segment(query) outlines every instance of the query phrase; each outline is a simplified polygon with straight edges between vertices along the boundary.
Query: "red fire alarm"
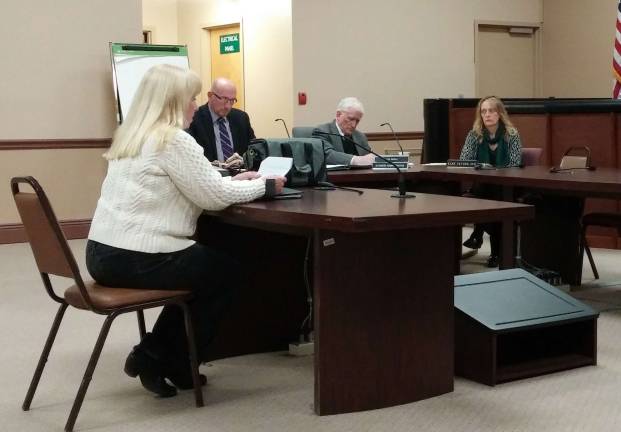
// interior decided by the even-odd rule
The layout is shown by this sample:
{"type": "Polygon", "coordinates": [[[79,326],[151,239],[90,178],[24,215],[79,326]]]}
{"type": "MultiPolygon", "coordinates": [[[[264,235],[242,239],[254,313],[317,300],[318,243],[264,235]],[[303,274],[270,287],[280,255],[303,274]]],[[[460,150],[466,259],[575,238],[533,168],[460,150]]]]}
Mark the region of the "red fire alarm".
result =
{"type": "Polygon", "coordinates": [[[307,101],[307,96],[305,92],[298,92],[298,104],[301,105],[306,105],[307,101]]]}

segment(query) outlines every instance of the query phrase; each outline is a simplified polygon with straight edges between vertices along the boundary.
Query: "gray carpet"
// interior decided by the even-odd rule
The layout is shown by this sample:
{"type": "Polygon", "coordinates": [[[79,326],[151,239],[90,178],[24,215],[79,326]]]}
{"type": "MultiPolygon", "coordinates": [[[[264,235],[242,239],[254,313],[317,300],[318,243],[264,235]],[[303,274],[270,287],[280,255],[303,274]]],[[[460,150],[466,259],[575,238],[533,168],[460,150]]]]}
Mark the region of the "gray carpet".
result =
{"type": "MultiPolygon", "coordinates": [[[[621,251],[596,250],[594,254],[602,280],[594,281],[589,269],[585,268],[585,284],[570,292],[602,312],[598,325],[598,365],[490,387],[457,378],[454,392],[427,400],[390,408],[359,413],[319,417],[312,411],[313,389],[312,357],[293,358],[283,353],[270,353],[225,359],[201,366],[201,371],[207,374],[210,383],[205,389],[206,407],[195,409],[192,392],[186,391],[172,399],[157,399],[144,391],[137,380],[128,377],[121,371],[125,356],[138,337],[135,316],[121,316],[113,326],[76,425],[76,430],[111,431],[297,431],[388,431],[608,431],[620,429],[621,347],[621,251]]],[[[62,431],[102,319],[91,314],[70,309],[57,340],[30,411],[22,412],[21,405],[56,307],[45,295],[27,243],[0,246],[0,291],[4,296],[0,306],[0,335],[3,348],[0,352],[0,381],[6,391],[0,395],[0,431],[62,431]]],[[[464,263],[463,272],[487,271],[484,264],[487,253],[482,250],[464,263]]],[[[70,241],[77,257],[82,257],[85,241],[70,241]]],[[[153,314],[146,318],[152,322],[153,314]]]]}

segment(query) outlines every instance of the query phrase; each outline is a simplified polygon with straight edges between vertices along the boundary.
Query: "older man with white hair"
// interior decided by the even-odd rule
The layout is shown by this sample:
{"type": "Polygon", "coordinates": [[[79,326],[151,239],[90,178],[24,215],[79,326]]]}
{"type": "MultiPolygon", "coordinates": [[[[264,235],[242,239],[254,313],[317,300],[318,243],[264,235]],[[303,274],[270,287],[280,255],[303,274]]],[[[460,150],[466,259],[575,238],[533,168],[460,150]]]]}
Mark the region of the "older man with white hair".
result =
{"type": "Polygon", "coordinates": [[[375,156],[369,152],[370,148],[366,136],[362,133],[356,130],[357,127],[364,114],[364,108],[361,102],[355,97],[346,97],[341,100],[337,106],[335,121],[320,125],[313,131],[313,135],[324,139],[326,143],[326,163],[331,164],[356,165],[372,165],[375,156]],[[332,135],[323,135],[322,132],[326,133],[332,135]],[[353,143],[354,141],[358,146],[353,143]]]}

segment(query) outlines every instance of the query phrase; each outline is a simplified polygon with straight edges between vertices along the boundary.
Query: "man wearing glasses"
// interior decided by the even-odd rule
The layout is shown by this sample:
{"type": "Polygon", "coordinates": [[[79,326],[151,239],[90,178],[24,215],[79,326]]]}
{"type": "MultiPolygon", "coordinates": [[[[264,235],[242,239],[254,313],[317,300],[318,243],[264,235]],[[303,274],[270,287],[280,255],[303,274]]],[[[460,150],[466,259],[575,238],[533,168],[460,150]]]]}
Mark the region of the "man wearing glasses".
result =
{"type": "Polygon", "coordinates": [[[335,119],[332,122],[320,125],[313,131],[313,135],[324,139],[327,145],[325,149],[326,159],[326,163],[331,164],[355,165],[362,166],[371,165],[376,157],[368,151],[369,147],[368,141],[365,135],[356,129],[364,113],[364,108],[361,102],[355,97],[346,97],[341,100],[337,107],[335,119]],[[331,134],[327,136],[321,135],[322,131],[331,134]],[[353,143],[354,141],[358,146],[353,143]]]}
{"type": "Polygon", "coordinates": [[[232,107],[236,102],[236,87],[231,80],[224,78],[217,78],[213,83],[208,94],[208,102],[197,110],[188,131],[204,149],[204,154],[213,164],[234,167],[241,165],[242,160],[240,156],[246,151],[250,140],[255,138],[254,132],[251,126],[248,114],[243,111],[232,107]]]}

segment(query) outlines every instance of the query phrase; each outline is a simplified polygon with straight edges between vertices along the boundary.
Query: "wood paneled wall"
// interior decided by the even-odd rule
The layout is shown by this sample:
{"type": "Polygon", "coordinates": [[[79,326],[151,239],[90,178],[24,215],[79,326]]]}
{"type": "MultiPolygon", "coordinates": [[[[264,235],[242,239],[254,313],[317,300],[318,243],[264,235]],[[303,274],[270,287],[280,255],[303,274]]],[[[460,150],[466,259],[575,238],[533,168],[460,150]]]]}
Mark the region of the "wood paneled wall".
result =
{"type": "MultiPolygon", "coordinates": [[[[522,140],[523,147],[537,147],[543,149],[541,164],[553,166],[558,164],[566,150],[572,147],[588,146],[591,150],[591,164],[597,167],[621,168],[621,104],[610,100],[557,100],[506,101],[511,120],[518,129],[522,140]],[[584,106],[580,108],[582,101],[584,106]]],[[[455,105],[449,100],[448,120],[449,136],[449,154],[451,158],[458,158],[466,136],[473,124],[476,106],[466,106],[468,101],[458,100],[455,105]]],[[[595,247],[621,248],[621,240],[615,230],[602,228],[590,228],[588,235],[589,244],[595,247]]],[[[608,199],[587,199],[585,206],[585,213],[594,211],[621,212],[621,201],[608,199]]],[[[472,100],[471,105],[476,105],[477,100],[472,100]]]]}

